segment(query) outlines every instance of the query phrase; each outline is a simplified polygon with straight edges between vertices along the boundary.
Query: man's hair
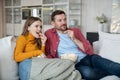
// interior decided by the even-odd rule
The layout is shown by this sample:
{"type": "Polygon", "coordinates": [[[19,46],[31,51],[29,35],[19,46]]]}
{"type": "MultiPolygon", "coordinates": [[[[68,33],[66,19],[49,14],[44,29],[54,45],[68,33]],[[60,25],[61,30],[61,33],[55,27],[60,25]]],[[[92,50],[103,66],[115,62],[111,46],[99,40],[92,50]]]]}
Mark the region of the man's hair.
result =
{"type": "Polygon", "coordinates": [[[60,10],[56,10],[52,13],[51,17],[51,21],[54,21],[54,17],[57,15],[64,14],[66,15],[64,11],[60,10]]]}

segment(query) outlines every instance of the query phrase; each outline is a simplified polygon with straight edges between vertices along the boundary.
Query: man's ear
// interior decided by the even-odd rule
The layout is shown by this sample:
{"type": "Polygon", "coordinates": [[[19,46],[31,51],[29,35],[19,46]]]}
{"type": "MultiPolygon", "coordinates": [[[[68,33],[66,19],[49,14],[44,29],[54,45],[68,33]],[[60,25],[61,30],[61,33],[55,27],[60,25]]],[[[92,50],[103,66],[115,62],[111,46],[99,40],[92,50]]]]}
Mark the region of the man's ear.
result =
{"type": "Polygon", "coordinates": [[[51,21],[51,25],[55,26],[55,25],[54,21],[51,21]]]}

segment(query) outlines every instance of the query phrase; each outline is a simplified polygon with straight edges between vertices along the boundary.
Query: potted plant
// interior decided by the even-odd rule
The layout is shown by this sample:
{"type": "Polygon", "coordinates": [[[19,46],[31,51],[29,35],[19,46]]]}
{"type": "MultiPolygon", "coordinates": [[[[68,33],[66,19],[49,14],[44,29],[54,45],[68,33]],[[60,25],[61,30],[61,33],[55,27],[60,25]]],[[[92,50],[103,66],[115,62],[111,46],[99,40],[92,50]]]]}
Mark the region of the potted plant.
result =
{"type": "Polygon", "coordinates": [[[107,19],[103,13],[101,16],[97,16],[96,19],[100,24],[107,23],[107,19]]]}
{"type": "Polygon", "coordinates": [[[99,25],[98,30],[107,32],[108,30],[107,31],[108,27],[107,25],[106,22],[107,24],[107,19],[103,13],[101,16],[97,16],[96,19],[100,24],[99,25]]]}

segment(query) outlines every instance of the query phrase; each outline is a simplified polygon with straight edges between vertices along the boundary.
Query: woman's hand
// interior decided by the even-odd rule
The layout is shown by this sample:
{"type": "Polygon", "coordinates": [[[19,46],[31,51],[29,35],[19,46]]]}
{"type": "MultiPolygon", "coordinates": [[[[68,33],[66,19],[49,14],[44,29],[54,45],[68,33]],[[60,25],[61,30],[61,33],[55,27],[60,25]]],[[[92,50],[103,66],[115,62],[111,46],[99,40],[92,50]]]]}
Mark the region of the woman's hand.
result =
{"type": "Polygon", "coordinates": [[[40,38],[43,46],[44,44],[45,46],[45,43],[47,39],[47,38],[44,34],[40,33],[39,36],[40,34],[40,38]]]}
{"type": "Polygon", "coordinates": [[[40,55],[36,57],[46,58],[46,56],[43,52],[41,55],[40,55]]]}

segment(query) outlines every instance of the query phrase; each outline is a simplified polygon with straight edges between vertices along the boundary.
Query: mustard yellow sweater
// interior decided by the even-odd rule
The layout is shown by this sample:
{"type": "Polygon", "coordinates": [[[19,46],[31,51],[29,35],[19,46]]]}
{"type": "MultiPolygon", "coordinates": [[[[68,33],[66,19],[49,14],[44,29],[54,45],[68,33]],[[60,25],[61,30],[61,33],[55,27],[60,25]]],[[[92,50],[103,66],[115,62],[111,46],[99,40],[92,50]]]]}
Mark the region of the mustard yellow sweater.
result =
{"type": "Polygon", "coordinates": [[[16,46],[14,52],[14,58],[16,62],[20,62],[26,59],[38,56],[42,54],[44,54],[45,50],[45,46],[42,46],[40,50],[37,46],[37,43],[34,43],[35,37],[31,34],[29,32],[28,36],[26,36],[20,35],[17,40],[16,42],[16,46]]]}

